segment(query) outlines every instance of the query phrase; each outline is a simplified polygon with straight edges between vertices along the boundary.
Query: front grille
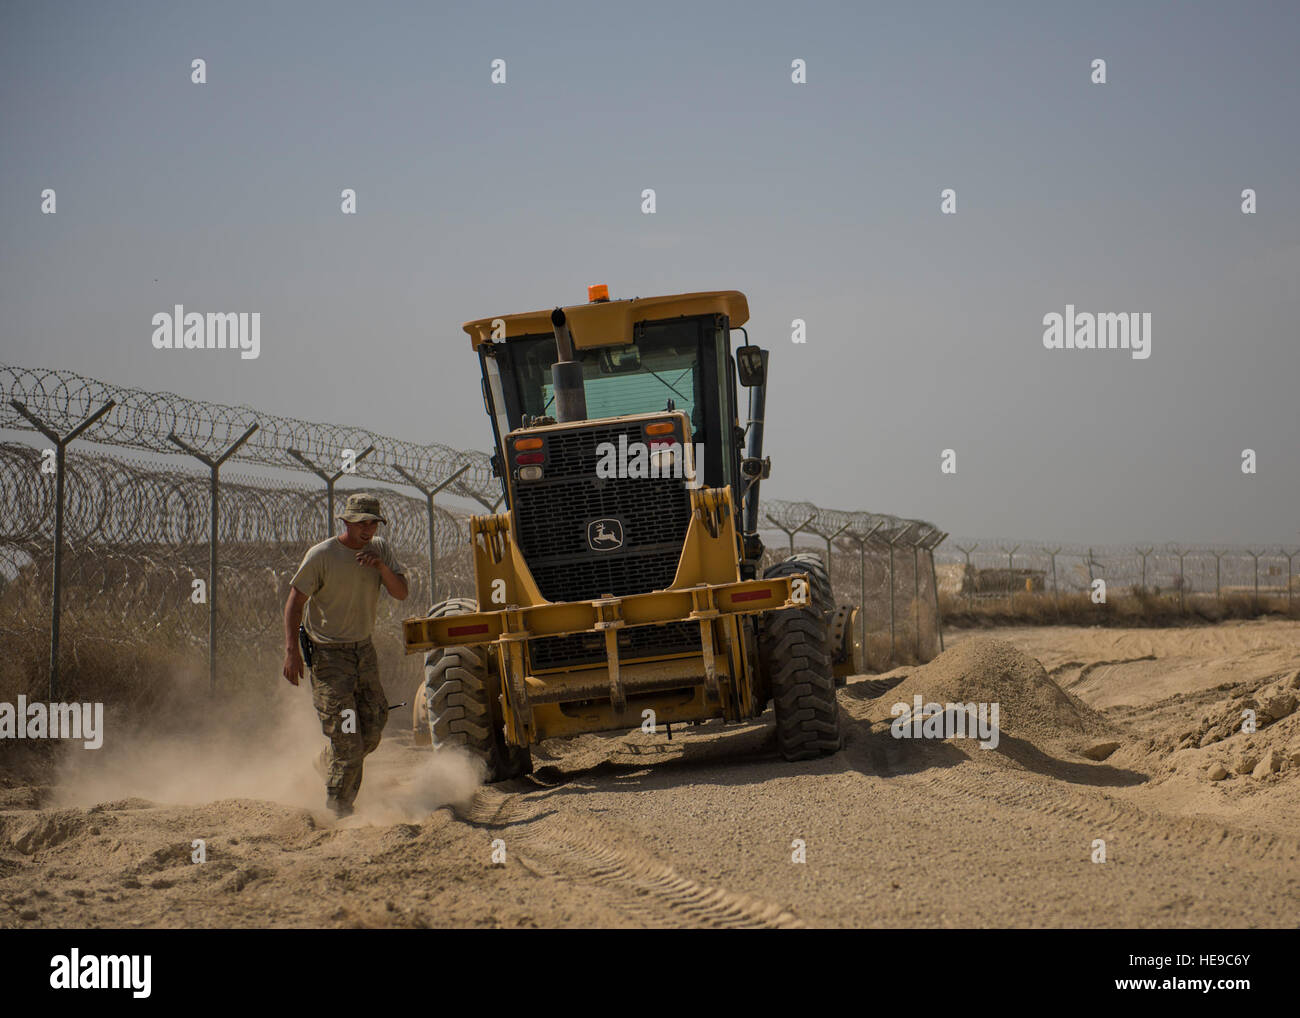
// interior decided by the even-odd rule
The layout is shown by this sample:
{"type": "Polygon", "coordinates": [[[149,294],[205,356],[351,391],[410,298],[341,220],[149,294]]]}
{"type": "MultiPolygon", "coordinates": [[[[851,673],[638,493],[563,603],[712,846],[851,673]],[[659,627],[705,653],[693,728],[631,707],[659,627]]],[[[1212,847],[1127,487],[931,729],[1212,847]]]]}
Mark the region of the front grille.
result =
{"type": "MultiPolygon", "coordinates": [[[[619,656],[621,661],[666,655],[696,652],[702,647],[699,622],[674,622],[661,625],[649,625],[623,628],[618,633],[619,656]]],[[[532,671],[600,663],[606,661],[604,633],[585,633],[559,637],[548,637],[530,640],[528,644],[532,671]]]]}
{"type": "Polygon", "coordinates": [[[515,513],[521,551],[543,596],[550,601],[590,600],[604,595],[623,596],[668,588],[674,577],[691,515],[689,491],[683,478],[597,478],[598,446],[607,441],[617,449],[620,435],[630,444],[644,441],[641,422],[597,424],[547,434],[544,479],[533,482],[515,482],[515,513]],[[588,527],[602,520],[616,521],[622,532],[622,546],[611,550],[592,550],[588,527]]]}

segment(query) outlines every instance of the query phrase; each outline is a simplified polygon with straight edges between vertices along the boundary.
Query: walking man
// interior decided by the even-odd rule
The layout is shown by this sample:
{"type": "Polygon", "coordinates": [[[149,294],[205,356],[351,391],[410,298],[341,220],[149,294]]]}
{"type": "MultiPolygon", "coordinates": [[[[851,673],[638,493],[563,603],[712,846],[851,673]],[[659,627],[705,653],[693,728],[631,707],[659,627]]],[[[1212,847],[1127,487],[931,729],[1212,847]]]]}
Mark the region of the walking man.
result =
{"type": "Polygon", "coordinates": [[[327,807],[339,817],[350,816],[361,783],[364,757],[377,748],[388,713],[388,702],[379,678],[377,656],[371,640],[381,584],[395,600],[405,600],[409,591],[403,572],[386,540],[375,536],[379,523],[386,523],[377,497],[359,493],[349,495],[341,519],[347,530],[309,548],[294,578],[284,612],[286,646],[283,676],[296,686],[305,668],[298,626],[305,626],[313,700],[328,742],[318,762],[326,780],[327,807]]]}

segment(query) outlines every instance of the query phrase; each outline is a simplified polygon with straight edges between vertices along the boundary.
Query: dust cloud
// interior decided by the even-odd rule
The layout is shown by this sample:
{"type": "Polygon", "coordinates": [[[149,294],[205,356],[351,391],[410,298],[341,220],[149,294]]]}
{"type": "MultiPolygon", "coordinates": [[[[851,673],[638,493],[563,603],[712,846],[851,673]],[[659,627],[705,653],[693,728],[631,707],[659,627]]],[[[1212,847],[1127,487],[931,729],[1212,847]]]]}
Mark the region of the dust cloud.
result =
{"type": "MultiPolygon", "coordinates": [[[[125,710],[110,716],[102,749],[65,754],[57,767],[51,806],[85,806],[127,799],[141,799],[162,804],[202,804],[224,799],[253,799],[324,811],[324,781],[313,765],[326,743],[307,689],[281,683],[256,708],[213,701],[187,703],[162,725],[154,715],[147,726],[135,723],[125,710]]],[[[483,766],[463,752],[410,747],[398,717],[391,719],[378,750],[366,758],[365,773],[351,824],[418,822],[442,806],[468,801],[483,782],[483,766]]]]}

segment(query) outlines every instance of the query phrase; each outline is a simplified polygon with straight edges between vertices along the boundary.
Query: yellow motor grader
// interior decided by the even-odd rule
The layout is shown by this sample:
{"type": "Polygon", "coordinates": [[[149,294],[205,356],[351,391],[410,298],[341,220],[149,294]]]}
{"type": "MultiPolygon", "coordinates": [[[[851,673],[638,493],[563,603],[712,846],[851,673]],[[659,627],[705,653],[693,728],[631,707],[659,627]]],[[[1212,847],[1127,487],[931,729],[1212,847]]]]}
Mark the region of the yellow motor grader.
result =
{"type": "Polygon", "coordinates": [[[743,721],[774,707],[778,750],[788,760],[814,758],[839,749],[840,731],[835,691],[836,651],[830,644],[834,609],[827,572],[817,555],[797,555],[759,572],[764,549],[758,533],[760,483],[771,472],[762,450],[768,352],[748,342],[746,297],[735,290],[610,301],[604,286],[593,286],[587,304],[474,320],[463,325],[480,360],[484,401],[494,437],[493,471],[502,484],[504,512],[471,518],[476,597],[451,599],[403,625],[407,653],[426,652],[425,683],[416,701],[435,747],[462,746],[483,760],[491,782],[531,771],[531,746],[549,738],[709,720],[743,721]],[[748,390],[748,423],[742,428],[737,385],[748,390]]]}

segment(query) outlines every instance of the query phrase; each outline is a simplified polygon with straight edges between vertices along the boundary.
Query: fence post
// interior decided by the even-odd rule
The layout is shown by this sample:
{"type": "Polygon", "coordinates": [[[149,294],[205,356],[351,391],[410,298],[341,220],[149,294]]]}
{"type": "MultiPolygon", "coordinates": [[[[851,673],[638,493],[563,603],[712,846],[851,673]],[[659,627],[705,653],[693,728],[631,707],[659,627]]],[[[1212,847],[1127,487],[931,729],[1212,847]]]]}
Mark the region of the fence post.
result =
{"type": "Polygon", "coordinates": [[[913,571],[914,587],[913,608],[914,620],[915,652],[917,663],[921,663],[922,658],[920,629],[919,606],[919,550],[922,544],[928,537],[937,532],[937,528],[933,528],[929,531],[919,532],[913,543],[913,571]]]}
{"type": "Polygon", "coordinates": [[[1042,547],[1041,551],[1049,555],[1051,564],[1052,584],[1053,595],[1055,611],[1058,617],[1060,613],[1059,604],[1059,595],[1057,583],[1056,556],[1061,550],[1060,546],[1050,549],[1042,547]]]}
{"type": "Polygon", "coordinates": [[[834,538],[847,530],[850,524],[846,524],[830,536],[825,538],[827,547],[826,566],[828,579],[832,588],[832,600],[834,600],[833,595],[832,542],[834,538]]]}
{"type": "Polygon", "coordinates": [[[1144,549],[1140,548],[1135,549],[1141,557],[1142,561],[1141,576],[1141,586],[1144,593],[1146,592],[1147,559],[1154,549],[1151,546],[1144,549]]]}
{"type": "Polygon", "coordinates": [[[1180,613],[1185,614],[1185,587],[1186,585],[1184,567],[1184,559],[1187,551],[1176,546],[1172,549],[1177,556],[1179,563],[1179,599],[1180,613]]]}
{"type": "Polygon", "coordinates": [[[218,539],[219,501],[219,470],[222,464],[249,439],[258,428],[258,424],[253,424],[223,453],[215,459],[190,446],[173,433],[169,433],[168,439],[185,451],[208,466],[210,473],[210,542],[208,595],[209,613],[209,657],[210,693],[215,693],[216,679],[216,654],[218,539]]]}
{"type": "Polygon", "coordinates": [[[890,650],[889,667],[893,669],[895,658],[895,605],[894,582],[894,540],[890,539],[889,544],[889,596],[890,618],[890,650]]]}
{"type": "Polygon", "coordinates": [[[1256,552],[1248,550],[1247,553],[1252,557],[1254,565],[1254,582],[1253,611],[1257,614],[1259,611],[1259,581],[1258,564],[1260,555],[1264,552],[1256,552]]]}
{"type": "Polygon", "coordinates": [[[934,551],[949,535],[945,532],[938,532],[938,538],[927,549],[932,577],[932,586],[936,619],[936,627],[940,653],[944,651],[944,642],[942,628],[942,617],[938,594],[937,576],[935,568],[934,551]]]}
{"type": "Polygon", "coordinates": [[[50,666],[48,681],[50,703],[58,701],[59,658],[61,623],[63,534],[65,492],[64,475],[66,447],[115,406],[115,402],[110,400],[89,416],[85,418],[65,436],[61,437],[28,410],[24,404],[16,400],[11,400],[11,405],[55,446],[55,530],[53,544],[51,618],[50,666]]]}
{"type": "Polygon", "coordinates": [[[868,650],[866,638],[866,596],[865,573],[865,538],[858,538],[859,549],[860,583],[859,637],[862,649],[864,668],[867,668],[868,650]]]}
{"type": "Polygon", "coordinates": [[[460,492],[477,501],[487,509],[489,513],[495,514],[497,509],[505,499],[505,495],[498,496],[495,500],[490,502],[478,494],[468,490],[464,485],[458,485],[457,488],[460,492]]]}
{"type": "Polygon", "coordinates": [[[1014,613],[1014,564],[1013,566],[1014,553],[1018,550],[1019,546],[1018,544],[1010,549],[1004,547],[1000,549],[1008,553],[1008,609],[1009,613],[1014,613]]]}
{"type": "Polygon", "coordinates": [[[979,547],[978,542],[967,548],[960,545],[955,545],[959,551],[964,553],[966,565],[966,578],[970,580],[970,585],[967,591],[967,608],[968,612],[973,612],[973,600],[976,586],[973,568],[970,559],[971,553],[979,547]]]}
{"type": "Polygon", "coordinates": [[[1293,594],[1293,584],[1292,580],[1293,572],[1293,560],[1296,555],[1300,555],[1300,549],[1288,553],[1284,548],[1279,548],[1280,553],[1286,557],[1288,562],[1287,585],[1287,605],[1288,614],[1292,614],[1293,594]]]}
{"type": "Polygon", "coordinates": [[[865,549],[867,541],[871,536],[884,525],[884,520],[880,520],[864,533],[860,534],[850,531],[849,536],[859,544],[860,584],[859,621],[859,637],[862,649],[864,668],[868,659],[868,649],[866,635],[866,612],[865,549]]]}
{"type": "MultiPolygon", "coordinates": [[[[330,475],[310,460],[298,449],[291,448],[286,451],[312,472],[325,481],[327,502],[325,515],[326,533],[327,540],[332,534],[333,528],[334,485],[336,481],[349,471],[340,470],[330,475]]],[[[363,451],[356,455],[354,463],[359,461],[375,450],[372,444],[363,451]]]]}
{"type": "Polygon", "coordinates": [[[794,555],[794,535],[804,529],[808,523],[815,519],[815,514],[810,516],[806,519],[797,527],[791,530],[779,523],[769,514],[764,514],[769,521],[778,529],[787,534],[789,541],[789,555],[794,555]]]}
{"type": "Polygon", "coordinates": [[[430,607],[437,603],[435,584],[436,556],[436,521],[434,505],[434,497],[468,470],[471,464],[467,464],[432,489],[427,488],[405,468],[395,464],[394,469],[404,477],[409,484],[425,496],[428,525],[429,555],[430,607]]]}
{"type": "Polygon", "coordinates": [[[1216,586],[1215,590],[1216,598],[1216,603],[1222,604],[1221,585],[1221,559],[1224,553],[1221,551],[1211,551],[1216,563],[1216,586]]]}
{"type": "Polygon", "coordinates": [[[895,547],[903,542],[909,533],[917,524],[913,522],[907,524],[902,530],[892,536],[888,543],[890,549],[889,568],[890,610],[890,634],[891,638],[890,651],[890,667],[894,666],[896,654],[895,592],[895,578],[894,557],[895,547]]]}

